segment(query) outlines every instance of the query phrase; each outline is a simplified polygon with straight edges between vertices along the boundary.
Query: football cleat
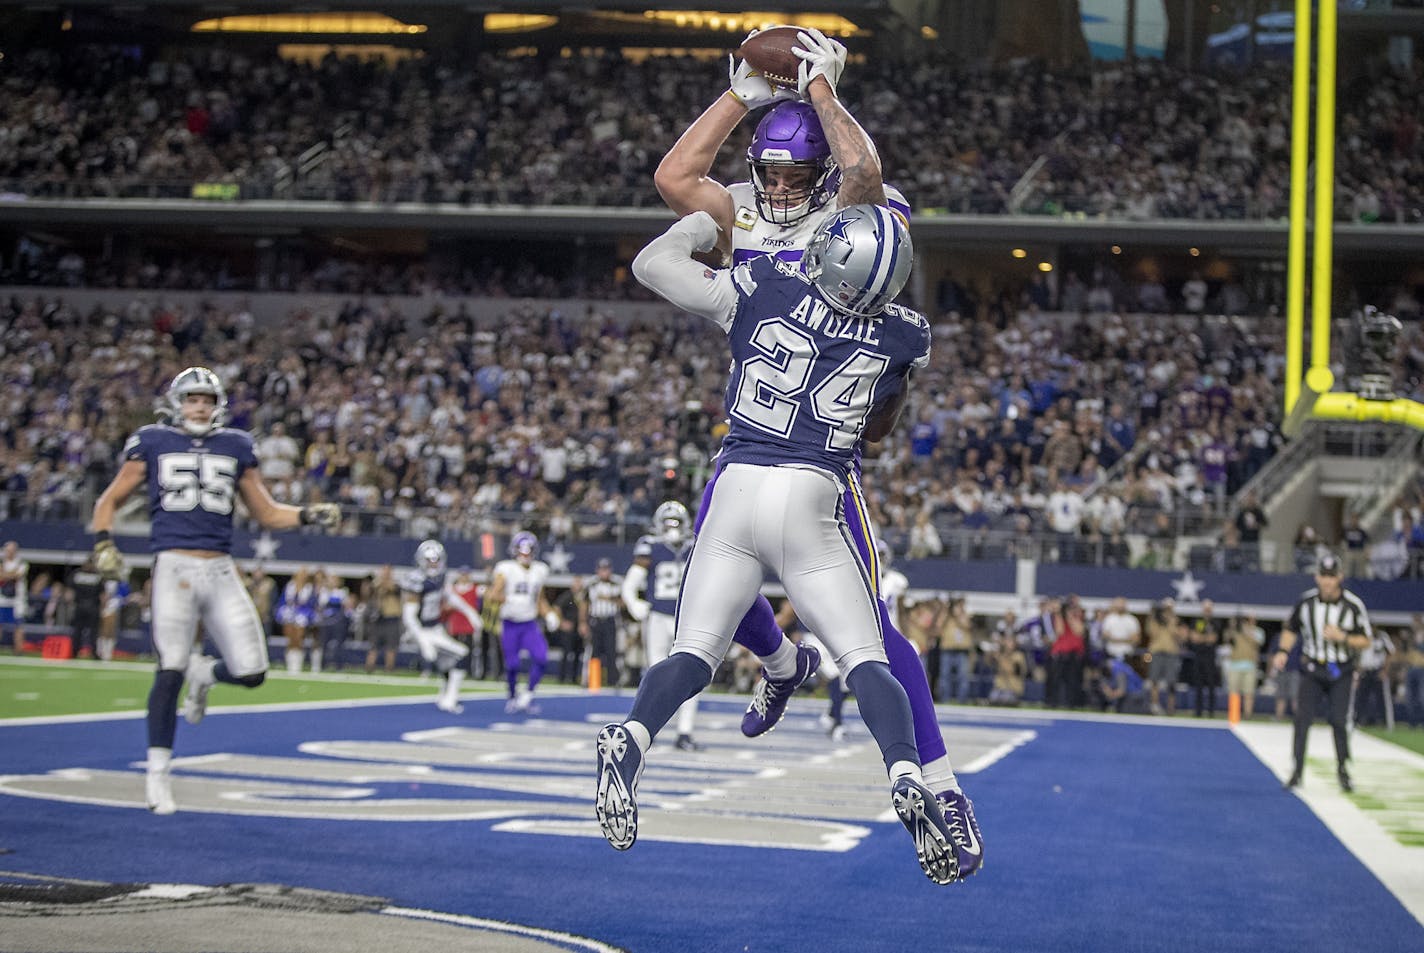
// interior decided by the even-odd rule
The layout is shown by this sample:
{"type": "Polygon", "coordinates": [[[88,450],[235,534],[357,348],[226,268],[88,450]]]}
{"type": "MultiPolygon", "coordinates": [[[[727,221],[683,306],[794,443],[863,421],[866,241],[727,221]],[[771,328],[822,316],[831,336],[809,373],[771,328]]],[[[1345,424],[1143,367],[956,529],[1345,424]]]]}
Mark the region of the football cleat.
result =
{"type": "Polygon", "coordinates": [[[443,712],[453,714],[462,714],[464,711],[464,706],[458,702],[449,702],[441,700],[436,703],[437,709],[443,712]]]}
{"type": "Polygon", "coordinates": [[[622,851],[632,847],[637,837],[637,818],[636,789],[644,764],[642,754],[633,738],[621,724],[613,723],[602,728],[597,737],[597,788],[595,806],[598,822],[605,838],[616,849],[622,851]]]}
{"type": "Polygon", "coordinates": [[[171,775],[168,768],[158,770],[151,769],[146,772],[145,786],[147,807],[155,815],[170,815],[176,813],[176,805],[172,792],[171,775]]]}
{"type": "Polygon", "coordinates": [[[704,746],[695,741],[691,735],[683,734],[678,736],[675,742],[675,747],[679,750],[691,752],[695,752],[703,750],[704,746]]]}
{"type": "Polygon", "coordinates": [[[892,787],[892,803],[896,813],[913,839],[919,863],[926,875],[937,884],[951,884],[959,877],[958,864],[950,832],[938,802],[928,788],[906,775],[897,779],[892,787]]]}
{"type": "Polygon", "coordinates": [[[182,715],[189,724],[198,725],[205,716],[209,691],[215,682],[213,675],[215,661],[195,653],[190,658],[185,674],[187,690],[181,709],[182,715]]]}
{"type": "Polygon", "coordinates": [[[973,809],[972,803],[961,790],[946,790],[936,795],[949,830],[958,866],[958,879],[963,880],[978,872],[984,859],[982,838],[973,809]]]}
{"type": "Polygon", "coordinates": [[[515,714],[523,711],[519,697],[510,697],[506,702],[504,710],[506,714],[515,714]]]}
{"type": "Polygon", "coordinates": [[[820,653],[815,647],[797,643],[797,673],[785,680],[773,680],[767,677],[765,668],[742,720],[741,729],[746,737],[757,737],[773,729],[783,717],[791,696],[820,666],[820,653]]]}

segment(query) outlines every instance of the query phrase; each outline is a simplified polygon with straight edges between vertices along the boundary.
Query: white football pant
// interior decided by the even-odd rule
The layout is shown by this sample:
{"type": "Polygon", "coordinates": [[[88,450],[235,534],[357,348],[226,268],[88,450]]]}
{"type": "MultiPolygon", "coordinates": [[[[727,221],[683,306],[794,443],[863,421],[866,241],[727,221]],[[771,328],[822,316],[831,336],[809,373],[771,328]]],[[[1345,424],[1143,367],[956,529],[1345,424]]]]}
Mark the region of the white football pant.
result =
{"type": "Polygon", "coordinates": [[[152,634],[161,669],[185,672],[193,646],[197,624],[201,621],[205,635],[213,640],[230,673],[237,678],[267,671],[267,644],[261,621],[231,556],[204,558],[164,550],[155,556],[152,579],[152,634]]]}
{"type": "Polygon", "coordinates": [[[887,662],[874,587],[841,514],[843,490],[829,474],[812,468],[729,464],[717,478],[706,518],[694,544],[678,610],[674,651],[694,654],[715,670],[730,646],[735,629],[757,595],[766,569],[777,575],[805,627],[819,634],[841,672],[848,674],[865,661],[887,662]]]}
{"type": "Polygon", "coordinates": [[[457,660],[462,659],[469,654],[469,648],[449,635],[441,625],[411,627],[409,630],[417,642],[420,654],[425,661],[435,664],[441,652],[454,656],[457,660]]]}

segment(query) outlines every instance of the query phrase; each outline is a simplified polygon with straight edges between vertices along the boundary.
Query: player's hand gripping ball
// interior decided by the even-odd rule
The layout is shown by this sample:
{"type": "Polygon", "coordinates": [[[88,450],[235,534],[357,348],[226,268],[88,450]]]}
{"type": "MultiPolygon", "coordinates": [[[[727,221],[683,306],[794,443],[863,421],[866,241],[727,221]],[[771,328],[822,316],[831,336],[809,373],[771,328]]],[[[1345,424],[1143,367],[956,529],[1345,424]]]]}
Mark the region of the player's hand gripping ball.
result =
{"type": "Polygon", "coordinates": [[[789,26],[776,26],[751,32],[738,49],[738,56],[762,75],[771,85],[793,89],[798,88],[801,59],[791,50],[798,45],[798,28],[789,26]]]}

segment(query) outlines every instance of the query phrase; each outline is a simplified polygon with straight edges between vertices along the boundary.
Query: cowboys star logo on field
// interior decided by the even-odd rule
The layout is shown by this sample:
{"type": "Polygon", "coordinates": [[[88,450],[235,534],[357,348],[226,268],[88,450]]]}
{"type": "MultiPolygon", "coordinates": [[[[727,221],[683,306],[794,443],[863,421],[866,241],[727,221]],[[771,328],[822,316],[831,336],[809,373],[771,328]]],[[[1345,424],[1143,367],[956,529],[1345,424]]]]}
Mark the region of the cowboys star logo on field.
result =
{"type": "MultiPolygon", "coordinates": [[[[173,789],[180,811],[351,821],[488,821],[494,831],[550,836],[603,837],[594,818],[591,764],[596,723],[607,721],[613,713],[596,713],[587,722],[535,720],[479,728],[451,727],[405,733],[399,740],[344,740],[303,742],[293,756],[228,752],[174,760],[173,789]]],[[[796,715],[788,717],[777,740],[750,745],[740,735],[735,717],[708,718],[698,729],[706,749],[690,754],[658,744],[639,787],[640,838],[716,845],[840,852],[850,850],[871,833],[868,823],[895,823],[878,751],[867,735],[858,743],[829,748],[813,719],[803,716],[810,731],[795,731],[796,715]]],[[[126,771],[69,767],[41,774],[0,776],[0,793],[108,806],[145,808],[143,763],[126,771]]],[[[963,757],[992,758],[1025,742],[1034,732],[1005,728],[957,728],[956,751],[963,757]]]]}

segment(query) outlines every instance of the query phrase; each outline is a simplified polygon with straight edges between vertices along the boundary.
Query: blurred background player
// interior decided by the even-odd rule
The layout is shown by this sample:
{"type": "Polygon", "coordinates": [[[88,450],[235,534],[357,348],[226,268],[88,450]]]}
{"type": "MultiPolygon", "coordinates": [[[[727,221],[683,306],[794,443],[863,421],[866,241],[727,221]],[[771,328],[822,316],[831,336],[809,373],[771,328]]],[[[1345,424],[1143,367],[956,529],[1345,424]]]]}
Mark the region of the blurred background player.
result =
{"type": "MultiPolygon", "coordinates": [[[[654,183],[667,205],[679,215],[705,210],[719,227],[716,248],[724,260],[736,264],[769,254],[786,262],[799,262],[816,230],[847,204],[862,201],[862,195],[843,186],[870,168],[879,180],[881,167],[873,141],[835,96],[845,64],[845,47],[815,30],[803,31],[800,47],[824,80],[822,95],[810,97],[807,88],[790,90],[773,86],[744,62],[730,61],[730,86],[684,132],[658,166],[654,183]],[[719,149],[749,112],[769,106],[756,128],[747,156],[752,181],[726,186],[709,177],[719,149]]],[[[908,693],[915,716],[916,740],[927,781],[948,810],[962,813],[965,828],[974,830],[974,845],[960,858],[968,874],[974,872],[982,856],[972,806],[957,782],[940,729],[928,680],[917,649],[899,632],[897,619],[882,602],[882,627],[893,673],[908,693]]],[[[820,665],[809,643],[799,647],[784,638],[769,601],[761,595],[736,630],[736,641],[763,660],[763,675],[743,722],[743,733],[754,737],[774,727],[794,692],[820,665]]],[[[843,500],[849,524],[867,564],[877,562],[874,534],[859,483],[858,451],[843,500]]],[[[879,181],[875,198],[908,226],[910,206],[901,193],[879,181]]],[[[710,483],[697,519],[706,512],[710,483]]]]}
{"type": "Polygon", "coordinates": [[[623,596],[623,583],[614,575],[611,559],[599,558],[593,578],[589,580],[586,591],[588,624],[590,645],[590,659],[598,661],[600,685],[619,686],[621,677],[628,674],[626,659],[620,664],[618,638],[623,596]]]}
{"type": "Polygon", "coordinates": [[[14,541],[7,541],[0,552],[0,632],[6,627],[11,627],[11,643],[14,654],[19,655],[23,653],[25,644],[24,624],[28,609],[28,585],[29,565],[19,554],[18,544],[14,541]]]}
{"type": "Polygon", "coordinates": [[[488,600],[497,607],[502,624],[501,636],[509,696],[505,712],[538,713],[533,696],[547,664],[548,644],[541,626],[546,625],[552,630],[558,627],[558,618],[545,597],[544,587],[549,575],[549,565],[536,559],[540,544],[533,533],[522,531],[514,535],[509,545],[510,558],[501,561],[494,567],[488,600]],[[517,688],[522,653],[528,653],[530,667],[526,690],[518,693],[517,688]]]}
{"type": "Polygon", "coordinates": [[[337,504],[321,503],[300,507],[275,502],[260,476],[250,434],[223,426],[227,404],[225,391],[217,376],[205,367],[189,367],[174,377],[166,392],[167,422],[141,427],[125,444],[121,469],[96,502],[93,514],[94,564],[100,573],[113,579],[121,573],[124,561],[110,535],[116,509],[139,485],[148,484],[153,559],[152,639],[160,661],[148,701],[147,804],[155,814],[172,814],[176,809],[169,773],[176,730],[176,704],[186,676],[188,687],[183,716],[194,725],[204,718],[208,690],[217,681],[253,688],[265,681],[267,655],[264,628],[231,555],[234,500],[239,494],[253,518],[268,529],[289,529],[308,524],[335,527],[341,514],[337,504]],[[217,660],[192,652],[198,623],[220,652],[217,660]]]}
{"type": "MultiPolygon", "coordinates": [[[[677,603],[692,542],[691,519],[683,503],[669,500],[662,503],[654,513],[652,534],[640,538],[635,545],[634,561],[625,575],[622,587],[622,599],[634,619],[642,622],[642,637],[647,666],[655,665],[670,655],[674,636],[677,603]]],[[[698,701],[694,695],[677,709],[677,737],[675,745],[679,750],[694,751],[702,748],[693,738],[698,701]]]]}
{"type": "Polygon", "coordinates": [[[442,711],[457,714],[464,710],[459,700],[460,687],[465,676],[461,663],[471,650],[447,633],[442,620],[447,606],[462,615],[469,621],[473,632],[480,624],[478,612],[457,595],[447,572],[445,548],[437,540],[425,540],[417,548],[414,567],[401,582],[404,594],[402,616],[406,629],[417,642],[421,656],[445,679],[435,705],[442,711]]]}

